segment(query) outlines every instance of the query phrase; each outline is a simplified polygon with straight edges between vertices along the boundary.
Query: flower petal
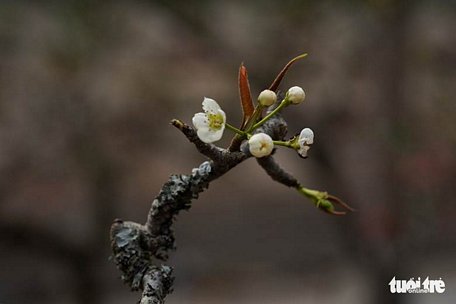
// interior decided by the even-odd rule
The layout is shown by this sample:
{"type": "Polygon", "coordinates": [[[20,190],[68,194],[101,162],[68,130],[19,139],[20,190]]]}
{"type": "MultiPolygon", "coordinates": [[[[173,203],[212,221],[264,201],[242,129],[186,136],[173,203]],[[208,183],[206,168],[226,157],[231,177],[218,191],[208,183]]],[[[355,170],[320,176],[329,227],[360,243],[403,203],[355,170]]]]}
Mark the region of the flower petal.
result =
{"type": "Polygon", "coordinates": [[[204,99],[202,103],[203,110],[210,113],[215,114],[221,109],[217,102],[214,100],[210,98],[204,97],[204,99]]]}
{"type": "Polygon", "coordinates": [[[221,109],[220,108],[217,112],[221,114],[223,118],[223,125],[225,125],[226,121],[226,116],[225,112],[221,109]]]}
{"type": "Polygon", "coordinates": [[[312,145],[314,140],[314,135],[313,131],[309,128],[306,128],[302,130],[299,136],[298,144],[301,146],[305,144],[312,145]]]}
{"type": "Polygon", "coordinates": [[[211,143],[220,140],[223,134],[224,130],[224,125],[220,130],[214,131],[210,129],[207,127],[203,127],[197,130],[197,134],[198,136],[201,140],[202,141],[206,143],[211,143]]]}
{"type": "Polygon", "coordinates": [[[303,145],[303,147],[302,145],[298,151],[298,153],[301,157],[306,158],[307,158],[308,151],[310,148],[309,146],[305,145],[303,145]]]}
{"type": "Polygon", "coordinates": [[[206,114],[204,113],[197,113],[193,116],[192,121],[192,122],[195,128],[198,130],[205,127],[208,128],[208,119],[206,114]]]}

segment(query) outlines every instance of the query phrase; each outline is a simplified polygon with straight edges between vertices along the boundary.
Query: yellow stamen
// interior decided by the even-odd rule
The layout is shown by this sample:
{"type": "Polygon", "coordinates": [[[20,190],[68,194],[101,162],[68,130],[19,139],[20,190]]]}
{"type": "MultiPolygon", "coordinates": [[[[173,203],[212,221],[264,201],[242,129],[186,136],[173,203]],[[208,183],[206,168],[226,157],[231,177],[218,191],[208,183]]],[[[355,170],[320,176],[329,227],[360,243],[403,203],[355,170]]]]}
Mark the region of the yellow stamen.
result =
{"type": "Polygon", "coordinates": [[[215,114],[210,113],[208,114],[207,114],[209,122],[209,128],[213,130],[220,130],[222,127],[224,123],[223,115],[219,113],[215,114]]]}

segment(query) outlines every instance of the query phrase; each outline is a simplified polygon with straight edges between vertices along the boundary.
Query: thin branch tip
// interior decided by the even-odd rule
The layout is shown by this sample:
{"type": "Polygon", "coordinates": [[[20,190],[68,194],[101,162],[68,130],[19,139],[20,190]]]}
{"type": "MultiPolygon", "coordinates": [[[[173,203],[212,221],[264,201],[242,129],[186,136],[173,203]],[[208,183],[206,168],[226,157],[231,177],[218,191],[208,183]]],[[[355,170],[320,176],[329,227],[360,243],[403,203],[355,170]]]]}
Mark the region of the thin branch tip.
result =
{"type": "Polygon", "coordinates": [[[178,119],[172,119],[170,122],[171,125],[175,126],[175,127],[180,129],[184,127],[185,123],[178,119]]]}

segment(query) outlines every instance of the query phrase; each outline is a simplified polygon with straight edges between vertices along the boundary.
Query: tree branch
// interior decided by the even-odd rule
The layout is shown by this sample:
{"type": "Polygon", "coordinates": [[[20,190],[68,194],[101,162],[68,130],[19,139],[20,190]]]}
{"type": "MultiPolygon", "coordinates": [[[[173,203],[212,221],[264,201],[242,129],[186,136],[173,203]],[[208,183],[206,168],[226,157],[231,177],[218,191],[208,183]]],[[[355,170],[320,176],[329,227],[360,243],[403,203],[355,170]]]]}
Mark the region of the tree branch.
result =
{"type": "Polygon", "coordinates": [[[221,162],[224,158],[226,150],[219,148],[212,144],[207,144],[200,140],[195,131],[195,130],[181,121],[176,119],[171,120],[171,124],[182,132],[187,138],[190,142],[194,144],[198,151],[210,159],[217,162],[221,162]]]}
{"type": "MultiPolygon", "coordinates": [[[[192,199],[198,198],[199,194],[207,188],[210,182],[218,178],[246,159],[251,156],[246,142],[240,146],[240,151],[233,151],[219,148],[211,144],[204,143],[199,139],[195,130],[179,120],[174,120],[170,123],[182,132],[198,151],[210,159],[192,170],[191,174],[171,175],[151,204],[146,223],[142,225],[137,223],[116,220],[111,227],[111,245],[113,253],[113,259],[122,274],[121,279],[130,286],[132,290],[143,290],[140,304],[163,304],[165,298],[172,290],[173,279],[172,268],[164,265],[158,266],[154,264],[154,259],[167,260],[169,251],[175,248],[175,239],[172,228],[173,221],[179,212],[190,208],[192,199]]],[[[293,176],[285,171],[277,164],[272,156],[262,157],[256,160],[272,179],[289,187],[299,188],[300,184],[293,176]]],[[[281,115],[277,114],[265,122],[260,128],[256,129],[254,133],[265,133],[275,140],[283,140],[287,132],[287,125],[281,115]]],[[[328,196],[329,201],[334,198],[340,203],[336,197],[328,196]]]]}
{"type": "Polygon", "coordinates": [[[134,290],[143,290],[142,298],[140,303],[147,304],[159,304],[164,303],[164,299],[172,290],[173,277],[171,267],[153,265],[153,259],[167,260],[168,256],[168,251],[175,248],[175,240],[172,228],[172,224],[175,217],[181,210],[186,210],[190,208],[192,199],[196,199],[200,193],[206,189],[211,181],[221,176],[238,164],[250,156],[241,152],[231,152],[203,142],[198,138],[194,129],[178,120],[173,120],[172,125],[179,129],[195,146],[199,152],[211,159],[202,163],[198,168],[194,168],[190,175],[172,175],[164,185],[159,193],[152,203],[145,225],[132,222],[125,222],[117,219],[111,227],[111,245],[113,253],[113,258],[118,268],[122,273],[122,280],[134,290]]]}

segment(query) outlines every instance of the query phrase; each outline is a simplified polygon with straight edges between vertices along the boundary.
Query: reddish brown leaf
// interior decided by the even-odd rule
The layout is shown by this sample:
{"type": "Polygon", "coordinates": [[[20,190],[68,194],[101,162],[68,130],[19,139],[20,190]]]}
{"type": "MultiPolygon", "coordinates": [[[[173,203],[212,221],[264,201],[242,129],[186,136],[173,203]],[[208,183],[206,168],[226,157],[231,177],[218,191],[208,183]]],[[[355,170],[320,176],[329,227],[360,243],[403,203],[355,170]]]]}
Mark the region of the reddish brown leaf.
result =
{"type": "Polygon", "coordinates": [[[335,196],[331,195],[328,195],[328,200],[335,203],[348,210],[352,212],[357,211],[354,209],[344,202],[339,198],[335,196]]]}
{"type": "Polygon", "coordinates": [[[285,66],[280,72],[275,79],[271,85],[270,84],[269,90],[276,91],[286,73],[293,63],[294,63],[300,59],[301,59],[307,56],[307,53],[304,53],[294,58],[288,62],[285,66]]]}
{"type": "Polygon", "coordinates": [[[251,96],[249,83],[248,78],[247,70],[243,64],[241,64],[239,71],[239,91],[241,104],[243,112],[243,120],[240,128],[244,127],[244,125],[254,112],[254,107],[251,96]]]}

